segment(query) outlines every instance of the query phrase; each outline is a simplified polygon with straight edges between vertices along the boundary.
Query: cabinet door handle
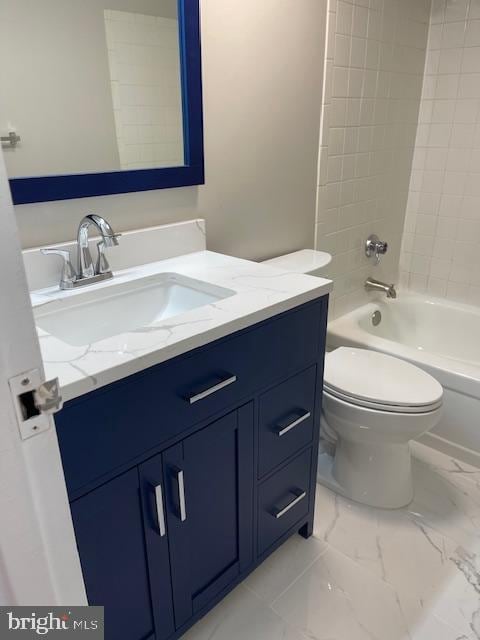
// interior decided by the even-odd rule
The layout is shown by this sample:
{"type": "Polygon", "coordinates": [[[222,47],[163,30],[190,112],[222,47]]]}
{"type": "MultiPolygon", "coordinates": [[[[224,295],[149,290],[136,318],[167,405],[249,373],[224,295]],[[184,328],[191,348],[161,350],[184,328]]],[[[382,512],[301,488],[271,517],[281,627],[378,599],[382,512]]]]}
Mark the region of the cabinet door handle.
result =
{"type": "Polygon", "coordinates": [[[272,514],[276,519],[280,518],[301,501],[305,498],[307,494],[306,491],[300,489],[296,489],[291,492],[297,496],[288,504],[282,508],[275,508],[272,514]]]}
{"type": "Polygon", "coordinates": [[[234,375],[229,377],[210,387],[205,390],[190,396],[187,399],[190,404],[197,402],[236,382],[238,378],[234,375]]]}
{"type": "Polygon", "coordinates": [[[185,492],[184,473],[182,469],[175,468],[176,477],[178,485],[179,510],[179,512],[181,522],[185,521],[187,517],[186,510],[185,492]]]}
{"type": "Polygon", "coordinates": [[[286,425],[278,425],[277,435],[280,437],[284,435],[294,428],[299,425],[303,422],[311,417],[311,412],[307,411],[301,416],[286,425]]]}
{"type": "Polygon", "coordinates": [[[166,534],[165,516],[164,512],[163,499],[163,493],[161,484],[159,484],[154,487],[155,494],[156,508],[158,528],[160,537],[164,537],[166,534]]]}

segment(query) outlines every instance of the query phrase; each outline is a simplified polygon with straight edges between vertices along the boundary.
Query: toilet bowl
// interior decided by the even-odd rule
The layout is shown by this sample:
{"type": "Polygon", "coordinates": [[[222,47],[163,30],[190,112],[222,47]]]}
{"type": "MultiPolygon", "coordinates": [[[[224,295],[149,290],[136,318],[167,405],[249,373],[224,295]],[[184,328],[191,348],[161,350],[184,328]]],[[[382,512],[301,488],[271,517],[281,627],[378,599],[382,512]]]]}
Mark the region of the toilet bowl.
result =
{"type": "Polygon", "coordinates": [[[378,352],[347,347],[342,347],[326,354],[323,399],[324,420],[337,437],[334,459],[329,470],[320,460],[318,480],[332,487],[340,493],[359,502],[377,507],[398,508],[406,505],[413,499],[413,490],[409,442],[435,427],[441,415],[443,388],[433,377],[411,364],[399,359],[378,352]],[[322,467],[326,473],[322,477],[322,467]]]}
{"type": "MultiPolygon", "coordinates": [[[[441,417],[443,393],[442,386],[431,376],[412,364],[389,355],[364,349],[341,347],[326,354],[325,363],[323,401],[322,430],[328,436],[319,451],[317,480],[338,493],[361,503],[376,507],[399,508],[408,504],[413,498],[413,488],[409,442],[434,428],[441,417]]],[[[269,265],[293,272],[320,275],[329,261],[327,253],[304,250],[266,261],[269,265]]]]}

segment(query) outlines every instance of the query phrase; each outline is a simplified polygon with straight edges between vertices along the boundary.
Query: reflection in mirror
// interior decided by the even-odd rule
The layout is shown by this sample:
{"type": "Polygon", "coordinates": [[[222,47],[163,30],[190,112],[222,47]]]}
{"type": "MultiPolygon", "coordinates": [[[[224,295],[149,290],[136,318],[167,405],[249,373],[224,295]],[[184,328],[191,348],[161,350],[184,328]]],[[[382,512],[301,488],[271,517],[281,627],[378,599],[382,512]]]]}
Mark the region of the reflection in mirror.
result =
{"type": "Polygon", "coordinates": [[[0,83],[2,98],[0,102],[0,135],[10,178],[18,177],[105,172],[146,168],[175,167],[184,165],[184,151],[178,16],[176,0],[0,0],[0,83]]]}

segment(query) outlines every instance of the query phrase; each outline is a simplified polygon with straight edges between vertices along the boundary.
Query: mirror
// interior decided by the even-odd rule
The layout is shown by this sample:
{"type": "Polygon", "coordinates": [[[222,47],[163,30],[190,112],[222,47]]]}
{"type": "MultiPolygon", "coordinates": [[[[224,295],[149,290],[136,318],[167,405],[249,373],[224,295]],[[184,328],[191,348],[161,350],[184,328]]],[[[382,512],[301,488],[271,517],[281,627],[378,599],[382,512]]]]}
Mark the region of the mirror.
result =
{"type": "Polygon", "coordinates": [[[14,201],[20,203],[203,183],[203,161],[198,0],[16,0],[0,0],[0,134],[14,201]]]}

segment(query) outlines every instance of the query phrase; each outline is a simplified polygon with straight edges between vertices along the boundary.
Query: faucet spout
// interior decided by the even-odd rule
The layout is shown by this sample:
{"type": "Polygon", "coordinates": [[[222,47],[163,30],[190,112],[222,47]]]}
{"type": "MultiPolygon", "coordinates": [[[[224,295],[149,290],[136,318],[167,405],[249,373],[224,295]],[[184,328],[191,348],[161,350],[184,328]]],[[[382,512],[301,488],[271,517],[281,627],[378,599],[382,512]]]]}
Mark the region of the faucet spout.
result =
{"type": "Polygon", "coordinates": [[[368,278],[365,283],[365,289],[368,291],[378,291],[382,292],[386,294],[387,298],[393,299],[397,299],[397,293],[394,284],[389,284],[376,280],[372,278],[368,278]]]}
{"type": "Polygon", "coordinates": [[[93,278],[96,274],[95,269],[89,247],[88,238],[89,230],[91,226],[95,226],[100,233],[105,247],[118,246],[118,236],[113,230],[110,224],[102,217],[96,214],[87,214],[81,221],[79,226],[77,235],[78,253],[78,270],[79,278],[93,278]]]}

